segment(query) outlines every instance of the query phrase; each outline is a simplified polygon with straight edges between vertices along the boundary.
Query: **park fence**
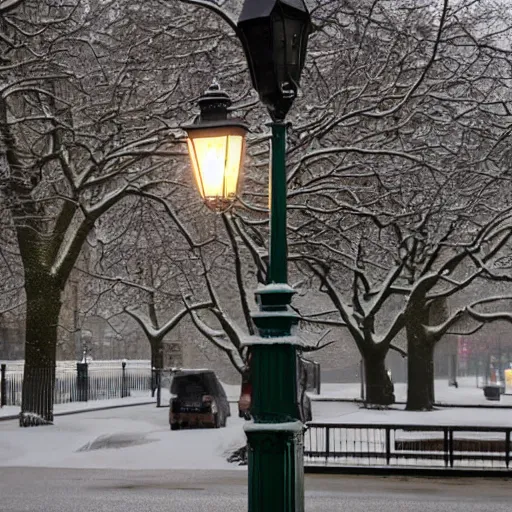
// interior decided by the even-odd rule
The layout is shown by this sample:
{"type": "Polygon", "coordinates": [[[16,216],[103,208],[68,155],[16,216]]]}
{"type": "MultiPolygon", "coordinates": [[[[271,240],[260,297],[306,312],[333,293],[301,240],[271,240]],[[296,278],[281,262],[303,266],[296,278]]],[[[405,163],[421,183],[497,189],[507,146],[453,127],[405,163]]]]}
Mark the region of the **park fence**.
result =
{"type": "MultiPolygon", "coordinates": [[[[108,364],[102,364],[76,363],[72,365],[58,365],[55,372],[54,395],[54,404],[60,404],[129,397],[142,392],[149,392],[152,388],[152,377],[149,365],[129,365],[125,362],[115,361],[108,364]]],[[[0,406],[21,406],[22,392],[24,376],[23,367],[16,365],[0,364],[0,406]]],[[[52,377],[49,369],[34,369],[34,380],[42,384],[52,377]]]]}
{"type": "Polygon", "coordinates": [[[485,469],[509,471],[511,459],[511,435],[512,427],[454,426],[427,426],[399,424],[338,424],[310,422],[307,426],[304,443],[305,464],[330,466],[403,467],[478,470],[485,469]]]}

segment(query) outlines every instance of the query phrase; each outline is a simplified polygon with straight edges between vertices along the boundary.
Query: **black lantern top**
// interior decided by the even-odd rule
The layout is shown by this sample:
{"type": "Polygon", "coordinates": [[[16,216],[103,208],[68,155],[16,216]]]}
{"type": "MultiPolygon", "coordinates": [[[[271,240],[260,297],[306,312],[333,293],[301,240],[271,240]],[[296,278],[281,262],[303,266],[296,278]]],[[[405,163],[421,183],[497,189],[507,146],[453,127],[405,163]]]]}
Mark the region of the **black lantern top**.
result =
{"type": "Polygon", "coordinates": [[[246,0],[237,25],[249,66],[253,85],[259,94],[262,102],[266,105],[273,120],[278,121],[284,120],[297,95],[301,74],[305,61],[308,37],[311,30],[311,19],[304,0],[246,0]]]}
{"type": "Polygon", "coordinates": [[[202,130],[210,128],[229,127],[239,127],[248,130],[247,125],[240,120],[228,118],[228,110],[232,103],[227,93],[221,89],[217,81],[215,79],[207,90],[197,101],[201,113],[196,118],[193,124],[188,125],[181,127],[189,132],[193,130],[202,130]]]}

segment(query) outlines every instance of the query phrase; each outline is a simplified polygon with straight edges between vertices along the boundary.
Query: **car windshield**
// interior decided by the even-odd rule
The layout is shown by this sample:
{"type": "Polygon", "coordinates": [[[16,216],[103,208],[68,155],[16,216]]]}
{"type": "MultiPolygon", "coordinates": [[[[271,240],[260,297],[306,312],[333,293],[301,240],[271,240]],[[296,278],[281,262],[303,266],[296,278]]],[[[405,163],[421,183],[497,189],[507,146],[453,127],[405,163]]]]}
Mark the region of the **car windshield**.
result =
{"type": "Polygon", "coordinates": [[[171,386],[171,393],[184,398],[199,398],[205,394],[209,394],[210,390],[208,389],[206,375],[204,374],[191,374],[189,375],[176,376],[173,380],[171,386]]]}

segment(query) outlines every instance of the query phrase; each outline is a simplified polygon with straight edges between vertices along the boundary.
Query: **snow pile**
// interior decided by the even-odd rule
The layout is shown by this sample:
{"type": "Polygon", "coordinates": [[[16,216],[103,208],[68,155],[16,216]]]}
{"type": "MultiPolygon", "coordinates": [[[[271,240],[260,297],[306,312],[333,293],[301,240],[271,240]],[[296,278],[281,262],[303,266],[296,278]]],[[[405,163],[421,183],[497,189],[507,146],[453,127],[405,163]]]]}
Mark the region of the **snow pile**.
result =
{"type": "Polygon", "coordinates": [[[20,413],[19,418],[19,425],[22,427],[31,427],[38,426],[51,425],[52,423],[39,415],[32,413],[20,413]]]}
{"type": "Polygon", "coordinates": [[[147,439],[147,434],[143,433],[126,433],[120,432],[120,433],[101,435],[92,441],[87,443],[76,451],[80,452],[105,449],[116,449],[139,445],[154,442],[154,439],[147,439]]]}

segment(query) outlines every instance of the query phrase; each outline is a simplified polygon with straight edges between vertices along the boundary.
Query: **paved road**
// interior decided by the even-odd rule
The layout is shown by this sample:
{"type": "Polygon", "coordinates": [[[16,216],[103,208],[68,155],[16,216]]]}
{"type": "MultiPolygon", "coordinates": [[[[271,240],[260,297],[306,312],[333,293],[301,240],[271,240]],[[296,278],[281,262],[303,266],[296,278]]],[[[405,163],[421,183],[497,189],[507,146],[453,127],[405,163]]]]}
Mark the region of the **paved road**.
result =
{"type": "MultiPolygon", "coordinates": [[[[6,512],[236,512],[247,510],[246,473],[241,471],[143,471],[50,469],[40,468],[0,468],[0,511],[6,512]]],[[[512,499],[512,480],[456,479],[432,479],[381,477],[311,475],[306,477],[306,512],[509,512],[512,499]]]]}

